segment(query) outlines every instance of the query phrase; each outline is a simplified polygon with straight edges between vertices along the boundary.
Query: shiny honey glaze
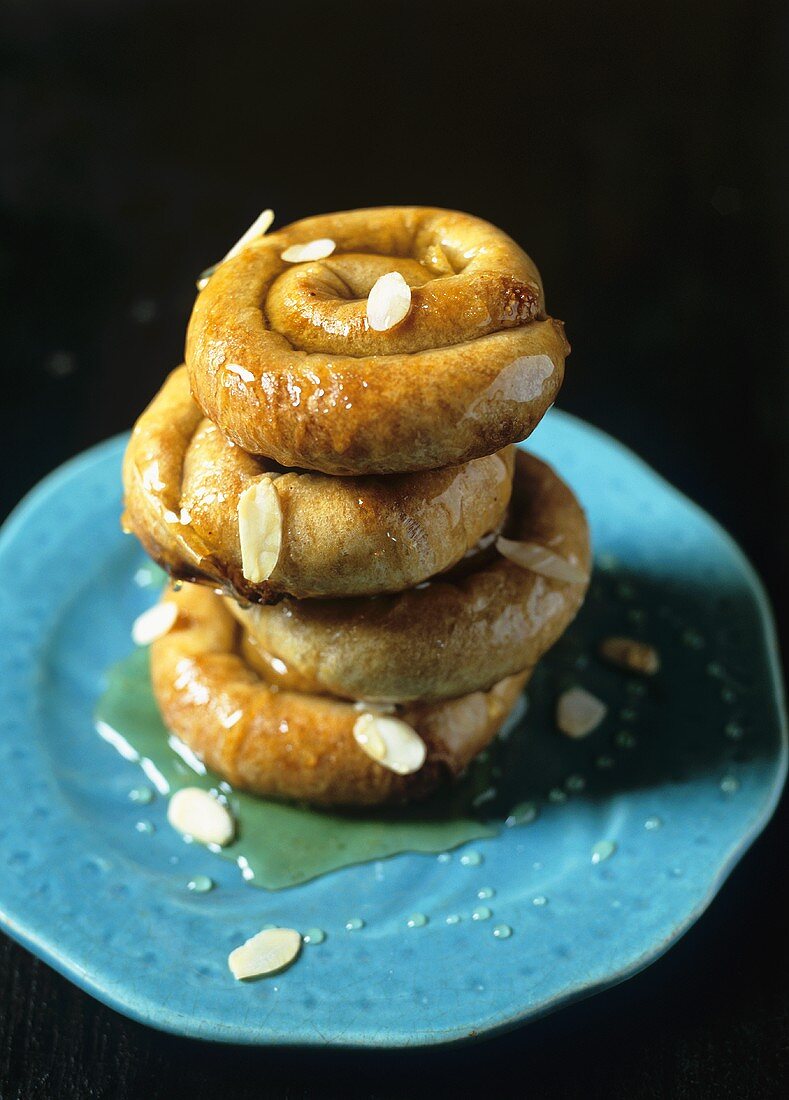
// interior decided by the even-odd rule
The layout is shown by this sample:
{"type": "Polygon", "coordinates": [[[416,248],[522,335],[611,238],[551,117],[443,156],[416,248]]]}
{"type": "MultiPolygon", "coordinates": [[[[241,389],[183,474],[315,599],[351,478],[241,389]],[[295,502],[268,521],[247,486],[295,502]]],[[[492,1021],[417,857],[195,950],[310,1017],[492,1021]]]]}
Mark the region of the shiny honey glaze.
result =
{"type": "Polygon", "coordinates": [[[318,811],[302,806],[269,801],[234,790],[207,770],[188,748],[169,734],[162,722],[150,685],[148,651],[140,648],[107,672],[107,688],[96,706],[97,731],[129,760],[137,762],[163,799],[181,787],[196,786],[220,791],[227,799],[237,821],[237,836],[233,843],[215,854],[236,863],[249,884],[273,890],[304,882],[341,867],[379,859],[405,852],[443,852],[473,839],[496,835],[507,812],[492,819],[475,805],[481,792],[491,789],[493,756],[485,753],[464,779],[423,804],[395,810],[347,813],[318,811]]]}

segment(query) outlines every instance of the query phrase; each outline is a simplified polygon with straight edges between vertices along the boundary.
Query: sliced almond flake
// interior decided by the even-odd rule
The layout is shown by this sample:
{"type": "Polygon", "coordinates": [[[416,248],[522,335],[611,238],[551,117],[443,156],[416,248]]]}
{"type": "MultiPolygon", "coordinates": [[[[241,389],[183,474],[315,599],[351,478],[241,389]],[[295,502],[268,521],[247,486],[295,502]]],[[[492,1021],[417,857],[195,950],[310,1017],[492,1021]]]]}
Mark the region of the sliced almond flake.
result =
{"type": "Polygon", "coordinates": [[[608,708],[599,698],[582,688],[574,687],[563,692],[557,700],[556,723],[559,730],[572,738],[585,737],[596,729],[606,716],[608,708]]]}
{"type": "Polygon", "coordinates": [[[292,263],[300,263],[320,260],[328,257],[335,251],[336,245],[334,240],[327,238],[320,238],[301,244],[292,245],[281,253],[281,260],[292,263]]]}
{"type": "Polygon", "coordinates": [[[242,571],[245,578],[253,583],[261,583],[270,577],[276,566],[280,554],[282,542],[282,513],[278,493],[271,477],[265,477],[249,487],[240,495],[237,508],[238,524],[242,558],[242,571]]]}
{"type": "Polygon", "coordinates": [[[647,643],[626,637],[612,636],[601,641],[599,648],[599,653],[601,657],[610,663],[627,670],[645,675],[655,675],[660,669],[660,658],[656,648],[647,643]]]}
{"type": "Polygon", "coordinates": [[[263,930],[232,951],[228,957],[228,967],[237,980],[263,976],[279,972],[294,962],[300,953],[302,941],[301,935],[296,930],[285,928],[273,928],[263,930]]]}
{"type": "MultiPolygon", "coordinates": [[[[387,754],[386,744],[371,720],[361,724],[359,719],[354,726],[353,734],[357,743],[367,755],[378,762],[383,761],[387,754]]],[[[368,714],[366,718],[370,719],[374,716],[368,714]]]]}
{"type": "Polygon", "coordinates": [[[522,542],[499,536],[496,541],[496,548],[500,554],[520,567],[555,580],[580,584],[588,582],[588,573],[580,566],[572,563],[546,547],[532,542],[522,542]]]}
{"type": "Polygon", "coordinates": [[[421,769],[426,757],[426,745],[413,728],[399,719],[370,713],[360,715],[354,724],[353,735],[357,743],[366,754],[386,768],[402,775],[411,774],[421,769]]]}
{"type": "Polygon", "coordinates": [[[409,313],[411,306],[411,288],[399,272],[394,271],[381,276],[372,287],[367,300],[366,313],[370,328],[376,331],[387,331],[399,324],[409,313]]]}
{"type": "Polygon", "coordinates": [[[265,209],[258,216],[252,224],[226,254],[221,262],[225,262],[235,256],[254,240],[265,234],[273,223],[275,215],[272,209],[265,209]]]}
{"type": "Polygon", "coordinates": [[[213,275],[221,264],[233,257],[255,240],[262,236],[267,232],[274,220],[274,212],[267,208],[258,216],[252,224],[220,261],[201,272],[196,282],[197,291],[203,291],[213,275]]]}
{"type": "Polygon", "coordinates": [[[253,382],[255,378],[254,374],[245,368],[237,364],[231,363],[226,363],[224,368],[228,371],[238,376],[243,381],[247,383],[253,382]]]}
{"type": "Polygon", "coordinates": [[[158,603],[141,614],[134,622],[131,633],[133,642],[139,646],[148,645],[168,633],[176,622],[178,611],[177,606],[170,601],[158,603]]]}
{"type": "Polygon", "coordinates": [[[205,844],[215,844],[222,847],[228,844],[235,836],[235,823],[228,809],[207,791],[196,787],[187,787],[176,791],[169,800],[167,815],[168,821],[181,834],[205,844]]]}

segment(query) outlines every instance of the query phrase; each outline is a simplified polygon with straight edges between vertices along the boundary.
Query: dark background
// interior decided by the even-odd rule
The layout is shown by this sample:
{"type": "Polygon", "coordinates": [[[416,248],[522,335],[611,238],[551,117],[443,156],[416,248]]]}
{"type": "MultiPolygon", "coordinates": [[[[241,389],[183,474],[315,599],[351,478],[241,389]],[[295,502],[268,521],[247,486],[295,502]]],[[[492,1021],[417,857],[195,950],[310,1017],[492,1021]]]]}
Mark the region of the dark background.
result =
{"type": "MultiPolygon", "coordinates": [[[[543,270],[551,313],[566,320],[574,350],[560,404],[622,439],[732,530],[762,574],[786,626],[787,510],[789,499],[786,274],[787,214],[787,6],[729,1],[678,4],[302,2],[273,6],[204,0],[5,2],[0,9],[0,310],[2,314],[1,513],[49,470],[84,447],[128,427],[180,356],[196,273],[222,255],[264,205],[274,207],[279,225],[311,213],[381,203],[425,203],[467,209],[500,224],[530,250],[543,270]]],[[[631,982],[505,1037],[468,1048],[416,1054],[289,1053],[219,1048],[157,1034],[95,1003],[4,937],[0,937],[0,1097],[357,1096],[529,1095],[603,1097],[766,1097],[786,1087],[789,1038],[789,899],[786,884],[785,806],[702,920],[669,955],[631,982]]]]}

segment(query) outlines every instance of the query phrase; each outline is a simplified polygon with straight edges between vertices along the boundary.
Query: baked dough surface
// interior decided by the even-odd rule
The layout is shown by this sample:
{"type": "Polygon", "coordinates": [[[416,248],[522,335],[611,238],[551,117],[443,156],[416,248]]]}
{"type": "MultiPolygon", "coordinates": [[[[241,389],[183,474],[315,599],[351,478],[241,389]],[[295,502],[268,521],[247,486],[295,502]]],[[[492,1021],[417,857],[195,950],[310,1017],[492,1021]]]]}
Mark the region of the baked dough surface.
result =
{"type": "Polygon", "coordinates": [[[491,224],[467,214],[426,207],[388,207],[329,214],[305,219],[256,240],[218,267],[195,302],[187,334],[186,357],[194,397],[207,417],[246,452],[268,456],[285,466],[313,469],[336,475],[404,472],[453,466],[492,453],[529,435],[558,394],[569,349],[561,322],[546,316],[542,285],[535,264],[511,238],[491,224]],[[411,310],[397,326],[383,332],[369,328],[365,299],[378,276],[398,271],[412,289],[411,310]],[[321,261],[290,264],[281,258],[286,248],[325,237],[333,241],[336,251],[321,261]]]}
{"type": "Polygon", "coordinates": [[[401,591],[453,566],[485,536],[501,525],[511,494],[514,451],[512,447],[453,468],[409,474],[336,478],[312,472],[285,470],[269,459],[254,458],[227,440],[192,400],[185,367],[174,370],[135,425],[124,460],[125,524],[139,539],[148,553],[175,578],[208,583],[252,602],[275,602],[287,593],[297,598],[360,596],[401,591]],[[267,476],[273,478],[282,516],[282,545],[276,567],[267,581],[252,583],[243,573],[237,513],[240,494],[267,476]]]}
{"type": "MultiPolygon", "coordinates": [[[[528,570],[494,552],[469,572],[447,575],[397,595],[350,600],[284,600],[276,606],[241,608],[228,600],[228,607],[245,626],[264,661],[274,659],[302,684],[340,697],[391,702],[445,699],[488,688],[498,681],[535,664],[567,628],[582,604],[588,584],[559,581],[528,570]]],[[[591,557],[588,526],[583,510],[573,494],[548,465],[521,450],[517,454],[507,536],[549,548],[589,575],[591,557]]]]}
{"type": "Polygon", "coordinates": [[[436,704],[416,704],[399,709],[398,716],[415,730],[427,745],[427,758],[420,771],[400,776],[372,760],[355,742],[352,729],[361,712],[349,702],[271,687],[250,668],[239,652],[240,629],[218,596],[205,587],[186,584],[178,591],[166,590],[162,600],[176,604],[177,617],[173,628],[151,646],[151,670],[153,687],[165,724],[209,766],[236,787],[270,798],[306,801],[317,806],[369,806],[398,803],[423,797],[461,771],[494,737],[518,697],[528,677],[527,671],[507,679],[487,691],[436,704]]]}

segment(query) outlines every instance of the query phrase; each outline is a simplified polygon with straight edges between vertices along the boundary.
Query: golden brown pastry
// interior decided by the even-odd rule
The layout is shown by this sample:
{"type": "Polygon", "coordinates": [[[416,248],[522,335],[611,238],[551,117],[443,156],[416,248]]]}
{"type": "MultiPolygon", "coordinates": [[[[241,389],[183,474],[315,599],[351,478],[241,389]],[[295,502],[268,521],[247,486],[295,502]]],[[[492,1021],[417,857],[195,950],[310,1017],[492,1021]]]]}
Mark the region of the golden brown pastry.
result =
{"type": "MultiPolygon", "coordinates": [[[[342,597],[401,591],[451,567],[502,521],[510,497],[514,456],[513,447],[450,469],[380,477],[333,478],[311,472],[283,470],[270,460],[253,458],[225,439],[191,399],[185,367],[175,369],[135,426],[124,458],[125,526],[136,534],[149,554],[175,577],[218,585],[251,602],[274,602],[285,594],[301,597],[342,597]],[[280,544],[276,563],[267,579],[243,562],[238,515],[239,498],[252,487],[273,481],[280,544]]],[[[257,514],[253,514],[247,542],[253,544],[263,534],[257,514]]]]}
{"type": "Polygon", "coordinates": [[[498,554],[460,578],[446,576],[397,595],[344,601],[287,599],[273,607],[256,606],[245,610],[228,601],[228,606],[244,625],[259,650],[257,667],[270,666],[281,674],[280,682],[347,698],[393,702],[437,700],[489,689],[494,683],[535,664],[564,631],[580,607],[587,589],[590,564],[589,533],[584,513],[571,491],[545,463],[520,450],[517,457],[507,534],[512,540],[545,548],[576,570],[576,581],[559,580],[525,568],[498,554]]]}
{"type": "Polygon", "coordinates": [[[205,414],[245,451],[270,457],[285,466],[308,468],[335,475],[392,473],[453,466],[492,453],[529,435],[554,399],[561,384],[568,347],[561,322],[546,316],[540,275],[530,258],[503,231],[471,215],[425,207],[388,207],[307,218],[254,241],[218,267],[196,300],[187,335],[186,355],[193,395],[205,414]],[[381,332],[368,322],[367,297],[378,278],[396,271],[411,289],[410,311],[399,323],[381,332]],[[323,239],[335,247],[321,260],[291,263],[281,257],[292,247],[323,239]]]}
{"type": "Polygon", "coordinates": [[[280,691],[261,680],[238,653],[239,628],[219,597],[204,587],[186,585],[178,592],[166,591],[162,599],[176,605],[178,615],[171,630],[151,646],[151,670],[154,691],[166,725],[215,771],[236,787],[267,797],[306,801],[319,806],[371,806],[422,798],[442,782],[459,773],[491,741],[520,694],[528,674],[513,676],[489,690],[439,704],[403,707],[397,714],[423,741],[427,755],[420,769],[410,774],[398,774],[366,755],[353,736],[361,712],[348,702],[290,691],[280,691]]]}

